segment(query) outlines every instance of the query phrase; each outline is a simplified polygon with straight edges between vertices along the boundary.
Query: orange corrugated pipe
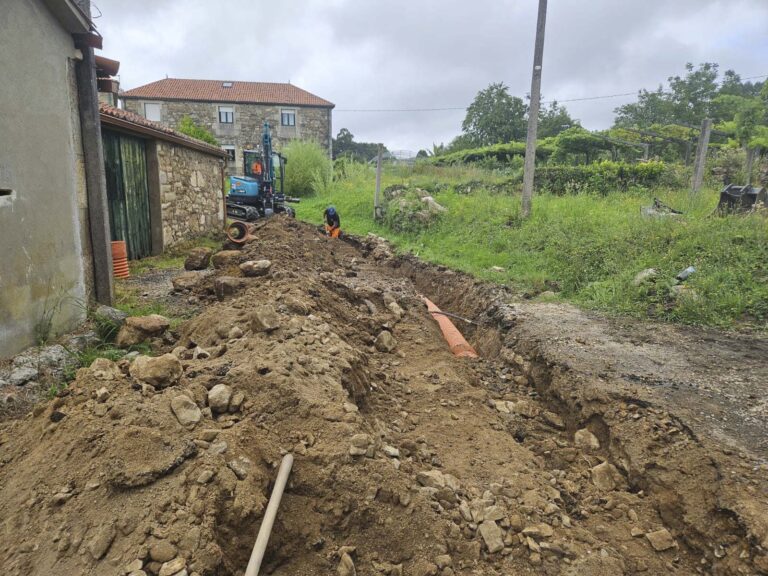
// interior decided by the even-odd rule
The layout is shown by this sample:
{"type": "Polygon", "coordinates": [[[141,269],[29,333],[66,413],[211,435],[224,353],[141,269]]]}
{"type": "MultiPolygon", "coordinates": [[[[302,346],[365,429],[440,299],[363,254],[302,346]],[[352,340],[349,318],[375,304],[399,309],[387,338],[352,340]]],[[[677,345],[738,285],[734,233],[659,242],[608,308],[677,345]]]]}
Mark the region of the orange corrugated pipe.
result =
{"type": "Polygon", "coordinates": [[[226,233],[229,240],[234,243],[239,245],[243,245],[254,240],[255,238],[252,233],[255,229],[255,225],[251,223],[247,223],[240,221],[233,221],[227,228],[226,233]]]}
{"type": "Polygon", "coordinates": [[[130,273],[128,263],[126,241],[111,241],[111,248],[113,264],[113,273],[116,278],[124,279],[130,277],[130,273]]]}
{"type": "Polygon", "coordinates": [[[426,297],[422,296],[423,300],[427,306],[428,310],[432,316],[437,322],[451,351],[455,356],[477,358],[478,355],[471,345],[466,340],[450,319],[446,317],[438,307],[426,297]]]}

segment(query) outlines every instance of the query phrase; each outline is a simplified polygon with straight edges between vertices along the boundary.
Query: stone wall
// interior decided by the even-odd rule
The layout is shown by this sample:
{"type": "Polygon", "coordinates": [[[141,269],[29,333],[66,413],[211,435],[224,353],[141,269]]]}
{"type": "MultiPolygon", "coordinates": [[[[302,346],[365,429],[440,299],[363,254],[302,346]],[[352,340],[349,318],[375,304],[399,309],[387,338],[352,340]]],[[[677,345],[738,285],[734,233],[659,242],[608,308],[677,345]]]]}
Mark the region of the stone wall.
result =
{"type": "Polygon", "coordinates": [[[272,130],[273,145],[278,152],[294,139],[312,140],[324,147],[331,153],[332,119],[332,110],[327,108],[292,106],[272,106],[249,104],[217,103],[180,101],[158,101],[134,99],[124,99],[125,109],[143,116],[145,102],[161,103],[161,122],[175,129],[183,117],[188,116],[197,124],[205,128],[215,135],[222,146],[235,146],[236,156],[235,162],[230,164],[227,171],[231,174],[242,174],[242,150],[260,147],[264,121],[269,123],[272,130]],[[223,124],[218,122],[218,106],[230,106],[234,108],[234,124],[223,124]],[[296,126],[281,126],[281,112],[284,109],[296,110],[296,126]]]}
{"type": "Polygon", "coordinates": [[[186,239],[223,229],[224,211],[222,196],[221,160],[216,156],[164,141],[157,141],[157,149],[162,225],[163,248],[167,248],[186,239]]]}

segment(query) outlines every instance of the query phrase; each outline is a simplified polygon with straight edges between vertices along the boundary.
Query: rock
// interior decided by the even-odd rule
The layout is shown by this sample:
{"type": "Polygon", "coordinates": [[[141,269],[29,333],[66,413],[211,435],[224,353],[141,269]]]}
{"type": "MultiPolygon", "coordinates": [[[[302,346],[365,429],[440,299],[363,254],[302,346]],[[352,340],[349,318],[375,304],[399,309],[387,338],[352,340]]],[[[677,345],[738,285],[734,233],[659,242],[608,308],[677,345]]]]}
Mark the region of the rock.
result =
{"type": "Polygon", "coordinates": [[[503,537],[503,533],[495,521],[485,520],[479,525],[478,530],[490,554],[499,552],[504,549],[503,537]]]}
{"type": "Polygon", "coordinates": [[[533,537],[534,539],[549,538],[553,536],[554,532],[553,528],[549,525],[545,523],[538,523],[538,524],[527,526],[522,530],[522,535],[533,537]]]}
{"type": "Polygon", "coordinates": [[[384,445],[383,447],[383,451],[385,455],[391,458],[399,458],[400,456],[400,451],[396,448],[392,446],[388,445],[384,445]]]}
{"type": "Polygon", "coordinates": [[[265,276],[270,270],[272,263],[268,260],[259,260],[257,261],[247,261],[242,263],[239,267],[245,277],[256,277],[265,276]]]}
{"type": "Polygon", "coordinates": [[[229,412],[232,413],[238,412],[240,410],[245,399],[245,394],[242,392],[234,392],[229,403],[229,412]]]}
{"type": "Polygon", "coordinates": [[[103,387],[96,391],[96,398],[97,402],[102,403],[106,402],[110,395],[110,394],[109,390],[105,387],[103,387]]]}
{"type": "Polygon", "coordinates": [[[182,557],[178,557],[174,559],[163,563],[157,576],[173,576],[177,574],[186,568],[186,560],[182,557]]]}
{"type": "Polygon", "coordinates": [[[232,390],[228,385],[222,384],[217,384],[207,393],[208,404],[214,414],[227,412],[232,395],[232,390]]]}
{"type": "Polygon", "coordinates": [[[278,329],[280,326],[280,317],[273,307],[269,306],[259,306],[252,314],[250,318],[251,328],[254,332],[271,332],[278,329]]]}
{"type": "Polygon", "coordinates": [[[405,313],[403,309],[399,305],[397,302],[393,301],[387,306],[388,308],[396,318],[399,321],[403,317],[405,313]]]}
{"type": "Polygon", "coordinates": [[[116,338],[115,343],[118,347],[125,348],[136,345],[152,337],[161,335],[170,326],[170,321],[161,315],[153,314],[152,315],[136,317],[128,317],[125,322],[121,327],[116,338]]]}
{"type": "Polygon", "coordinates": [[[423,486],[433,488],[442,488],[446,486],[446,479],[442,472],[435,470],[430,470],[428,471],[422,471],[417,474],[417,482],[423,486]]]}
{"type": "Polygon", "coordinates": [[[30,366],[20,366],[13,369],[9,375],[7,381],[9,385],[22,386],[37,379],[39,375],[38,369],[30,366]]]}
{"type": "Polygon", "coordinates": [[[120,379],[124,376],[122,372],[116,363],[106,358],[97,358],[92,363],[88,369],[91,376],[96,380],[109,381],[120,379]]]}
{"type": "Polygon", "coordinates": [[[149,554],[151,559],[157,562],[164,563],[169,561],[176,557],[177,551],[174,545],[166,540],[159,540],[150,546],[149,554]]]}
{"type": "Polygon", "coordinates": [[[620,475],[613,465],[606,461],[592,468],[591,471],[592,481],[595,486],[601,490],[608,491],[615,490],[617,483],[617,477],[620,475]]]}
{"type": "Polygon", "coordinates": [[[117,326],[121,326],[129,316],[126,312],[106,305],[100,304],[94,311],[94,316],[107,320],[117,326]]]}
{"type": "Polygon", "coordinates": [[[436,576],[438,573],[438,567],[434,563],[424,560],[420,560],[415,563],[410,573],[414,576],[436,576]]]}
{"type": "Polygon", "coordinates": [[[483,515],[484,520],[488,520],[499,521],[506,518],[506,511],[501,506],[493,505],[485,508],[483,515]]]}
{"type": "Polygon", "coordinates": [[[652,267],[647,269],[643,270],[636,275],[633,280],[633,285],[636,286],[641,286],[641,285],[654,280],[658,275],[658,271],[652,267]]]}
{"type": "Polygon", "coordinates": [[[189,290],[196,286],[202,276],[194,272],[187,272],[173,278],[171,281],[174,291],[181,292],[189,290]]]}
{"type": "Polygon", "coordinates": [[[600,443],[596,436],[586,428],[577,431],[574,436],[574,442],[577,447],[587,450],[598,450],[600,447],[600,443]]]}
{"type": "Polygon", "coordinates": [[[238,250],[224,250],[216,253],[212,256],[211,261],[215,269],[220,269],[236,265],[243,254],[238,250]]]}
{"type": "Polygon", "coordinates": [[[337,568],[337,572],[338,576],[356,576],[356,571],[354,563],[348,553],[345,553],[341,555],[339,563],[337,568]]]}
{"type": "Polygon", "coordinates": [[[553,427],[560,430],[564,429],[565,425],[563,419],[558,415],[552,412],[548,411],[543,411],[541,414],[542,419],[548,424],[553,427]]]}
{"type": "Polygon", "coordinates": [[[233,326],[229,331],[228,334],[228,339],[230,340],[242,338],[243,334],[244,334],[242,329],[237,326],[233,326]]]}
{"type": "Polygon", "coordinates": [[[491,270],[495,272],[500,273],[505,271],[505,268],[498,266],[493,266],[492,265],[491,270]]]}
{"type": "Polygon", "coordinates": [[[213,252],[210,248],[204,247],[198,247],[191,249],[184,263],[184,268],[189,271],[202,270],[208,268],[213,252]]]}
{"type": "Polygon", "coordinates": [[[253,463],[249,459],[241,456],[234,460],[228,462],[228,466],[240,480],[244,480],[247,476],[253,463]]]}
{"type": "Polygon", "coordinates": [[[452,557],[446,553],[442,555],[438,555],[434,560],[435,563],[440,570],[444,569],[444,568],[452,566],[452,557]]]}
{"type": "Polygon", "coordinates": [[[196,480],[197,483],[202,485],[207,484],[213,477],[215,473],[211,470],[205,470],[199,474],[196,480]]]}
{"type": "Polygon", "coordinates": [[[523,399],[514,403],[510,403],[510,408],[512,412],[523,416],[527,418],[532,418],[536,417],[539,411],[537,407],[531,402],[527,400],[523,399]]]}
{"type": "Polygon", "coordinates": [[[124,571],[129,573],[137,571],[142,569],[143,563],[141,559],[136,559],[125,566],[124,571]]]}
{"type": "Polygon", "coordinates": [[[240,278],[228,276],[221,276],[214,279],[214,292],[218,300],[222,301],[227,297],[235,295],[243,285],[243,280],[240,278]]]}
{"type": "Polygon", "coordinates": [[[369,449],[373,445],[373,441],[370,435],[361,433],[352,436],[349,452],[352,456],[359,456],[367,454],[369,449]]]}
{"type": "Polygon", "coordinates": [[[99,560],[104,556],[110,547],[116,535],[116,530],[112,524],[100,527],[89,541],[87,547],[89,552],[94,560],[99,560]]]}
{"type": "Polygon", "coordinates": [[[202,414],[197,404],[186,395],[177,395],[171,401],[171,408],[179,423],[186,428],[191,429],[195,427],[201,420],[202,414]]]}
{"type": "Polygon", "coordinates": [[[396,348],[397,342],[391,332],[384,330],[377,337],[374,342],[375,348],[381,352],[390,353],[396,348]]]}
{"type": "Polygon", "coordinates": [[[127,576],[149,576],[146,574],[148,573],[143,570],[136,570],[128,573],[127,576]]]}
{"type": "Polygon", "coordinates": [[[509,404],[512,404],[506,401],[502,400],[493,400],[493,403],[496,410],[502,413],[508,414],[510,413],[509,404]]]}
{"type": "Polygon", "coordinates": [[[130,375],[136,379],[151,385],[156,388],[163,388],[176,384],[184,371],[178,358],[169,353],[158,357],[138,356],[131,365],[129,371],[130,375]]]}
{"type": "Polygon", "coordinates": [[[287,295],[289,296],[284,297],[283,302],[290,312],[304,316],[308,315],[311,309],[309,304],[298,298],[292,295],[287,295]]]}
{"type": "Polygon", "coordinates": [[[652,547],[658,552],[670,549],[677,546],[677,545],[674,539],[667,529],[662,529],[644,534],[651,544],[652,547]]]}
{"type": "Polygon", "coordinates": [[[71,351],[82,351],[88,348],[92,348],[96,347],[102,343],[102,340],[96,332],[91,330],[81,334],[76,334],[68,336],[66,340],[65,348],[71,351]]]}

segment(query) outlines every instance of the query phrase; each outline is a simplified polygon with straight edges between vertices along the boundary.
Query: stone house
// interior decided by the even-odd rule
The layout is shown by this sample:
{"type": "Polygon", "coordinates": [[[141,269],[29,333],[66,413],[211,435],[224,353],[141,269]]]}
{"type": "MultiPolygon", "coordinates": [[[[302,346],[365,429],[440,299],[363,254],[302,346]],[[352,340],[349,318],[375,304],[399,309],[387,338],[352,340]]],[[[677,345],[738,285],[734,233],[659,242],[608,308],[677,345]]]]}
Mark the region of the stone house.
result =
{"type": "Polygon", "coordinates": [[[231,174],[242,174],[242,150],[260,148],[262,128],[265,121],[271,125],[273,141],[278,151],[293,139],[313,140],[325,147],[330,155],[332,142],[332,112],[334,104],[291,84],[275,83],[177,79],[167,78],[120,93],[125,109],[174,128],[186,116],[215,135],[229,156],[227,171],[231,174]]]}
{"type": "Polygon", "coordinates": [[[165,249],[185,239],[223,229],[225,218],[225,191],[223,186],[226,152],[220,148],[189,137],[165,126],[128,111],[119,109],[101,102],[100,109],[111,236],[113,240],[126,240],[129,258],[134,259],[162,253],[165,249]]]}
{"type": "Polygon", "coordinates": [[[86,302],[96,301],[109,304],[112,298],[112,268],[98,108],[96,58],[93,48],[101,48],[101,38],[91,20],[89,0],[28,0],[3,3],[0,25],[0,118],[0,209],[0,359],[34,344],[39,339],[71,329],[85,317],[86,302]]]}

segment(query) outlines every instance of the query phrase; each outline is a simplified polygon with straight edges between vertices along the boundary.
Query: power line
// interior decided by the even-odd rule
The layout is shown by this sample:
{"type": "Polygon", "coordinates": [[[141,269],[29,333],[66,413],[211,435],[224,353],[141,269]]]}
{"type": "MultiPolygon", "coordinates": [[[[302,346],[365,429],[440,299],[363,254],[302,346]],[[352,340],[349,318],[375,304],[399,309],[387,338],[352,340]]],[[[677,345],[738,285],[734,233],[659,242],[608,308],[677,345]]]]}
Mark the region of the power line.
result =
{"type": "MultiPolygon", "coordinates": [[[[428,112],[449,111],[466,110],[468,106],[460,106],[458,107],[417,108],[395,108],[369,109],[365,108],[359,109],[335,109],[335,112],[366,113],[385,113],[408,112],[428,112]]],[[[540,102],[543,104],[576,102],[608,99],[627,96],[633,96],[638,94],[640,90],[635,91],[615,94],[563,99],[554,99],[540,102]]],[[[768,74],[759,75],[741,78],[742,81],[768,77],[768,74]]]]}

